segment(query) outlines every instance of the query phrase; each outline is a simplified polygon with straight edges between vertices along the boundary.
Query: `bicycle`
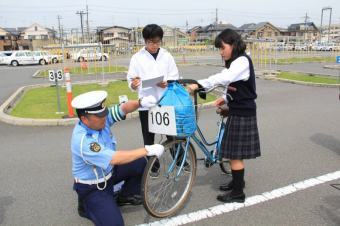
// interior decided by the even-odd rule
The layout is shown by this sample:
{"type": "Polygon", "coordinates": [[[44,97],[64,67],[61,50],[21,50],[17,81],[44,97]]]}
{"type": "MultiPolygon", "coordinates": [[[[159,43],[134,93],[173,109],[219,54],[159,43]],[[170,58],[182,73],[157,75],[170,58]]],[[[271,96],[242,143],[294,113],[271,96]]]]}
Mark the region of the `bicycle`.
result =
{"type": "MultiPolygon", "coordinates": [[[[159,159],[155,157],[150,158],[145,168],[142,180],[142,188],[143,204],[148,213],[153,216],[160,218],[172,216],[184,206],[190,194],[196,176],[197,162],[196,151],[192,143],[193,140],[204,155],[204,163],[206,167],[210,167],[217,163],[220,165],[220,169],[225,173],[230,174],[229,161],[222,158],[222,152],[220,149],[221,142],[225,126],[225,119],[222,115],[218,123],[218,131],[215,140],[210,143],[205,139],[204,135],[198,125],[195,133],[187,137],[177,137],[173,140],[168,140],[162,143],[165,148],[164,154],[159,159]],[[157,171],[155,174],[155,166],[157,165],[157,171]]],[[[218,86],[206,91],[201,90],[194,93],[194,103],[197,122],[197,94],[208,93],[221,86],[218,86]]],[[[195,80],[180,80],[181,84],[197,83],[195,80]]]]}

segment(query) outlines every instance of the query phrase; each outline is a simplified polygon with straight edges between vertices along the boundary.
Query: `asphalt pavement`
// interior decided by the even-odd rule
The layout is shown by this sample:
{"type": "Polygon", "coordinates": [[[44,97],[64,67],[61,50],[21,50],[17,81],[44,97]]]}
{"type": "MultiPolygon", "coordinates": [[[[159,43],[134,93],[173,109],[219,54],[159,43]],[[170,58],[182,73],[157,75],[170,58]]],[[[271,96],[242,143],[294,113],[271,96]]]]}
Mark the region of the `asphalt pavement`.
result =
{"type": "MultiPolygon", "coordinates": [[[[337,88],[314,87],[257,79],[258,105],[258,121],[260,133],[262,156],[258,159],[246,161],[246,193],[248,197],[304,180],[340,170],[340,138],[339,121],[340,103],[338,97],[339,92],[337,88]]],[[[53,127],[23,127],[10,125],[0,122],[0,154],[0,225],[92,225],[90,221],[79,217],[76,211],[76,195],[72,189],[70,141],[73,126],[53,127]]],[[[190,225],[340,225],[340,191],[329,185],[340,183],[337,179],[279,198],[192,223],[190,225]]],[[[187,214],[221,204],[216,199],[219,184],[231,180],[228,176],[222,175],[218,167],[205,168],[199,160],[196,180],[189,200],[186,205],[177,215],[187,214]]],[[[0,67],[0,103],[4,102],[17,88],[24,85],[49,82],[45,79],[31,77],[37,66],[12,68],[0,67]]],[[[136,118],[116,124],[112,129],[118,141],[118,149],[130,149],[142,146],[142,141],[139,122],[136,118]]],[[[157,221],[146,213],[142,206],[135,207],[127,206],[121,209],[127,226],[157,221]]],[[[221,67],[211,66],[179,66],[181,74],[184,78],[202,78],[221,70],[221,67]]],[[[216,128],[217,117],[213,109],[201,111],[199,124],[209,139],[213,139],[216,128]]]]}

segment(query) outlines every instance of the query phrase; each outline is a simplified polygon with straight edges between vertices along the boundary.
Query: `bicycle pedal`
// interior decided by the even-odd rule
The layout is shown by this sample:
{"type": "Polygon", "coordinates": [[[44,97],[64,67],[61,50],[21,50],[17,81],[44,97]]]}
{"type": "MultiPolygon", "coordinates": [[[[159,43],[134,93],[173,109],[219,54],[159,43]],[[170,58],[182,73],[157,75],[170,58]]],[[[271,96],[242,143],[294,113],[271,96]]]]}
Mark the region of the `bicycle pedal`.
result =
{"type": "Polygon", "coordinates": [[[213,164],[212,162],[206,159],[205,158],[204,163],[206,168],[210,168],[213,164]]]}

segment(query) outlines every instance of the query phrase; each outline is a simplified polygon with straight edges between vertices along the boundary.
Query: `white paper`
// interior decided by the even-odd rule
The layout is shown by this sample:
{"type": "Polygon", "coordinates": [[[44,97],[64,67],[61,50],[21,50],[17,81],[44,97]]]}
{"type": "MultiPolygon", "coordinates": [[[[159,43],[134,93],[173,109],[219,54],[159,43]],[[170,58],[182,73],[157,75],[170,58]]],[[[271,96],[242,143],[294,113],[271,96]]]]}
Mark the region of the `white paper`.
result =
{"type": "Polygon", "coordinates": [[[149,79],[142,80],[142,86],[143,90],[145,88],[150,88],[154,86],[158,83],[163,82],[164,76],[158,76],[160,77],[156,77],[149,79]]]}

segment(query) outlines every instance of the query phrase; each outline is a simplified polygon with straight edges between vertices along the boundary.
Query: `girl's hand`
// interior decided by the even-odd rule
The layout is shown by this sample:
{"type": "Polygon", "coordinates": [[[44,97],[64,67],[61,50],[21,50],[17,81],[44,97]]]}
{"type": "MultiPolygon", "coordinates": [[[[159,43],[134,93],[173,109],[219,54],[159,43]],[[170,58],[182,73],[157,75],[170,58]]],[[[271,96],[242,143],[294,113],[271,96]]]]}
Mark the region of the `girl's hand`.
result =
{"type": "Polygon", "coordinates": [[[162,88],[166,88],[167,87],[167,83],[168,82],[165,81],[157,83],[157,86],[162,88]]]}
{"type": "Polygon", "coordinates": [[[195,90],[199,88],[200,87],[196,84],[191,84],[185,87],[187,88],[187,89],[190,94],[193,94],[195,90]]]}
{"type": "Polygon", "coordinates": [[[216,99],[214,104],[217,108],[218,107],[226,103],[224,99],[224,98],[221,97],[221,98],[216,99]]]}

